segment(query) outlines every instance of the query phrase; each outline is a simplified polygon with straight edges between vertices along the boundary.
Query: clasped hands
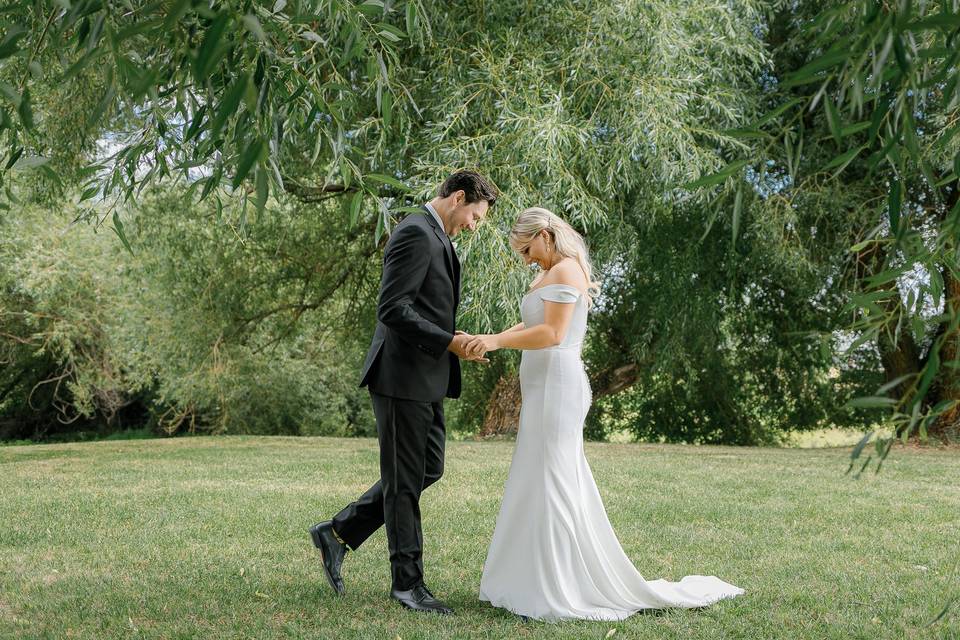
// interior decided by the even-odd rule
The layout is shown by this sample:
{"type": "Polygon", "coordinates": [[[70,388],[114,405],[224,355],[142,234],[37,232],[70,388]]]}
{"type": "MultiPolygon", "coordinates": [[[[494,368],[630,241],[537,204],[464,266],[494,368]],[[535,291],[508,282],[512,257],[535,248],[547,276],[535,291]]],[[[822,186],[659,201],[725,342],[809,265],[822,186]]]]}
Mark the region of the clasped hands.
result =
{"type": "Polygon", "coordinates": [[[457,330],[450,348],[456,355],[462,359],[484,363],[488,363],[489,359],[485,357],[486,352],[498,349],[499,345],[495,335],[482,334],[480,335],[473,335],[457,330]]]}

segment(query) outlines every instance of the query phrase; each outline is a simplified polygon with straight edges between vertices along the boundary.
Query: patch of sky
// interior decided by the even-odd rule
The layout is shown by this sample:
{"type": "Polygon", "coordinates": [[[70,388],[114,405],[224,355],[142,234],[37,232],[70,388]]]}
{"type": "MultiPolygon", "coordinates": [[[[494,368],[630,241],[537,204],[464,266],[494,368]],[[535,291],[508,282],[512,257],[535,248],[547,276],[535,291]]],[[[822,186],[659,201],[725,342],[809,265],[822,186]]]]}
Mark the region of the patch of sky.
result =
{"type": "Polygon", "coordinates": [[[777,166],[775,160],[767,160],[759,170],[750,165],[745,168],[744,177],[747,183],[751,185],[756,193],[763,199],[780,193],[792,186],[792,178],[786,170],[777,166]]]}

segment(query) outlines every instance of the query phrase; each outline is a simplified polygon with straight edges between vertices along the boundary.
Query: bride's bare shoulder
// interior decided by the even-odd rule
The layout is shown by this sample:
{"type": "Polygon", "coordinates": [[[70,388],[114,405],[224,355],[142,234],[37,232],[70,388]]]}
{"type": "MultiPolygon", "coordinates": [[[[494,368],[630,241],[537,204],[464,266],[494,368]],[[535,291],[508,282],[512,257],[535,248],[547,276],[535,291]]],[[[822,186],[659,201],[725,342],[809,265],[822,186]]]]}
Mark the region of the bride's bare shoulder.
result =
{"type": "Polygon", "coordinates": [[[581,290],[585,290],[588,285],[585,273],[577,261],[572,258],[564,258],[552,267],[549,272],[551,284],[563,284],[576,287],[581,290]]]}

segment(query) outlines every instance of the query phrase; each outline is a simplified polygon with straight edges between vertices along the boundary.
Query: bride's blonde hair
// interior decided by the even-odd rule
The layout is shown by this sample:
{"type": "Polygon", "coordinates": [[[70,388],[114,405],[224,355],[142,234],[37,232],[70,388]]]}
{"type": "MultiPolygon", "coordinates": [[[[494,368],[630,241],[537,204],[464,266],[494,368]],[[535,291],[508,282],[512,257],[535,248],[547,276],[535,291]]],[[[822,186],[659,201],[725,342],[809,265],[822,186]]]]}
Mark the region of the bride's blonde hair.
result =
{"type": "Polygon", "coordinates": [[[592,305],[593,297],[599,294],[600,282],[593,280],[593,271],[585,241],[579,233],[558,216],[545,208],[531,207],[522,211],[511,229],[509,241],[511,247],[519,253],[529,244],[540,231],[546,230],[550,236],[558,253],[562,256],[575,259],[582,269],[588,282],[586,294],[588,305],[592,305]]]}

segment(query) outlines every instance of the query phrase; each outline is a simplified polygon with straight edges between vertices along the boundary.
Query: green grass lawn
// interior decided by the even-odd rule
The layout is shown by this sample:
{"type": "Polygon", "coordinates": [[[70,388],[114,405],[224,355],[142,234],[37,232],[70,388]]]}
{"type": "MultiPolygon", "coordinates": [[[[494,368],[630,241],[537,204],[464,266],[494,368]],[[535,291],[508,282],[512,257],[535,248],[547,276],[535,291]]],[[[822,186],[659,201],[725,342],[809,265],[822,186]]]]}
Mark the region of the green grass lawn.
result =
{"type": "Polygon", "coordinates": [[[422,497],[426,576],[430,589],[458,611],[451,619],[408,613],[388,599],[389,575],[385,537],[381,530],[344,562],[345,597],[336,597],[325,582],[305,528],[331,515],[366,488],[378,472],[375,440],[319,438],[212,437],[0,447],[3,498],[0,502],[0,637],[99,638],[603,638],[615,628],[613,638],[960,638],[960,605],[933,627],[925,626],[960,589],[960,455],[955,451],[895,448],[882,472],[855,479],[844,475],[849,449],[774,449],[590,443],[585,448],[612,522],[625,549],[645,578],[677,579],[688,574],[713,574],[745,588],[748,594],[701,610],[673,610],[634,616],[623,622],[526,623],[477,599],[480,575],[514,444],[510,442],[448,442],[446,475],[422,497]]]}

